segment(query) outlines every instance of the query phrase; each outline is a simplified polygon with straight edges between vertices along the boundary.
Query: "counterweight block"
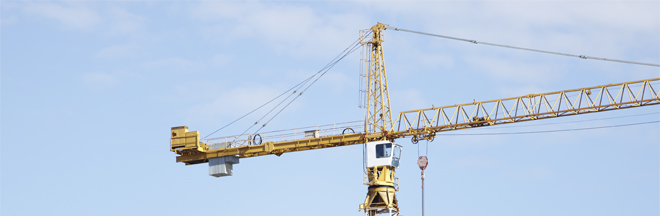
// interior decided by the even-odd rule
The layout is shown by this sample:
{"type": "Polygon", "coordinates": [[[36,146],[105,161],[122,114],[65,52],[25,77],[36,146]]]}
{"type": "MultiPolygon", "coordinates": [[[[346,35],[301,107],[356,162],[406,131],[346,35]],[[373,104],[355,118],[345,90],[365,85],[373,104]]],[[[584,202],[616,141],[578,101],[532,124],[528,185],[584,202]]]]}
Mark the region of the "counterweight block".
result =
{"type": "Polygon", "coordinates": [[[216,177],[231,176],[233,175],[233,164],[235,164],[239,163],[239,158],[236,156],[231,155],[233,156],[227,156],[214,158],[210,158],[209,161],[209,175],[212,176],[216,177]]]}
{"type": "MultiPolygon", "coordinates": [[[[233,176],[233,164],[239,164],[239,155],[231,155],[229,156],[217,157],[213,158],[209,158],[209,175],[216,177],[233,176]]],[[[223,142],[225,143],[220,143],[209,146],[209,150],[214,150],[224,148],[229,148],[235,145],[231,142],[223,142]]]]}

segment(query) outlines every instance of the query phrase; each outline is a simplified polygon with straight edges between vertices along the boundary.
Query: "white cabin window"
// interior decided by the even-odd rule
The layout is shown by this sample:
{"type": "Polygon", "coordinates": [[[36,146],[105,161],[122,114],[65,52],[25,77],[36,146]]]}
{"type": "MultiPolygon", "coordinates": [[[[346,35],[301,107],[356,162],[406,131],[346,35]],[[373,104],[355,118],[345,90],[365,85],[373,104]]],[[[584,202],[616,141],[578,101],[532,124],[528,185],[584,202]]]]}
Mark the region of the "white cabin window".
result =
{"type": "Polygon", "coordinates": [[[376,158],[390,157],[392,152],[392,145],[391,143],[388,143],[384,144],[380,144],[376,145],[376,158]]]}
{"type": "Polygon", "coordinates": [[[394,147],[394,152],[392,160],[392,166],[397,167],[399,167],[399,163],[401,154],[401,147],[397,145],[397,146],[394,147]]]}
{"type": "Polygon", "coordinates": [[[402,148],[400,146],[388,141],[376,141],[365,143],[366,167],[385,166],[390,166],[399,167],[399,160],[401,156],[402,148]]]}
{"type": "Polygon", "coordinates": [[[401,152],[401,148],[397,146],[394,150],[394,156],[392,157],[396,158],[400,158],[401,152]]]}

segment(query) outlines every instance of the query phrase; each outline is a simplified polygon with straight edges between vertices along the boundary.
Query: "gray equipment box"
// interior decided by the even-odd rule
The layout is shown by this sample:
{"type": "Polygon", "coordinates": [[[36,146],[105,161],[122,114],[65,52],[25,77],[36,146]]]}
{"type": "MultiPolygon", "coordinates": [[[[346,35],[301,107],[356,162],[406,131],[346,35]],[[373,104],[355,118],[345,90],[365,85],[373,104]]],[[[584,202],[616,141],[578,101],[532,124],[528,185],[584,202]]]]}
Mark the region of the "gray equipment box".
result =
{"type": "Polygon", "coordinates": [[[317,130],[309,130],[311,131],[306,131],[304,132],[305,136],[304,137],[305,139],[314,138],[318,138],[319,136],[319,131],[317,130]]]}

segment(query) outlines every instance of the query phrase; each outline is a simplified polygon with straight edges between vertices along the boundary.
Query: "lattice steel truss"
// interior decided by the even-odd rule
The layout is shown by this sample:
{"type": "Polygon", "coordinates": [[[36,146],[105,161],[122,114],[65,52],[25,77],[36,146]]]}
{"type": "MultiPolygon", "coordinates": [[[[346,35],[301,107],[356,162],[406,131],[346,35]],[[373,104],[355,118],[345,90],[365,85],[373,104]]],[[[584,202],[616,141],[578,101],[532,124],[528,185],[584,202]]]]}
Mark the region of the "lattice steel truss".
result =
{"type": "Polygon", "coordinates": [[[388,129],[392,127],[392,117],[390,109],[389,91],[387,87],[387,78],[385,68],[382,44],[384,40],[383,35],[386,25],[379,23],[372,27],[372,31],[373,37],[371,41],[363,41],[362,44],[369,47],[371,57],[369,63],[365,85],[367,88],[365,92],[365,127],[364,131],[368,133],[387,133],[388,129]]]}
{"type": "Polygon", "coordinates": [[[395,123],[395,127],[391,128],[393,138],[413,136],[413,140],[432,139],[437,131],[438,132],[526,121],[597,112],[637,107],[647,105],[654,105],[659,103],[660,78],[598,86],[539,94],[533,94],[517,97],[447,106],[400,112],[395,123]]]}

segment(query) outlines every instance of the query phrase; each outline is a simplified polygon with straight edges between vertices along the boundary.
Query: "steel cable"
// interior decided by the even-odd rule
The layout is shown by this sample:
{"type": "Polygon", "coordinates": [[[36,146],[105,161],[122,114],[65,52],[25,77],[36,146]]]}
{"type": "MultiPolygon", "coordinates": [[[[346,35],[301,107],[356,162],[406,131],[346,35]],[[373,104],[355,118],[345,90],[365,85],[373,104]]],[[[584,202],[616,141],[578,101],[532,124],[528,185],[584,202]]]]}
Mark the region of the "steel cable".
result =
{"type": "MultiPolygon", "coordinates": [[[[314,84],[324,75],[341,60],[358,49],[360,45],[360,43],[356,43],[351,50],[343,55],[342,57],[331,63],[329,67],[322,73],[312,82],[295,97],[290,101],[275,114],[265,123],[258,129],[254,132],[255,134],[263,128],[270,122],[285,109],[294,101],[298,98],[308,89],[314,84]]],[[[299,87],[302,88],[303,86],[299,87]]]]}
{"type": "Polygon", "coordinates": [[[401,31],[431,36],[449,39],[461,41],[468,42],[476,44],[481,44],[500,47],[529,51],[550,54],[561,55],[581,58],[582,59],[590,59],[616,62],[633,64],[644,65],[649,66],[660,67],[660,64],[656,64],[640,62],[636,62],[623,60],[612,59],[582,55],[579,55],[564,53],[549,51],[535,49],[520,47],[505,45],[486,42],[482,42],[474,40],[467,39],[454,37],[435,34],[416,31],[398,28],[396,27],[392,27],[388,25],[385,29],[392,29],[397,31],[401,31]]]}
{"type": "Polygon", "coordinates": [[[208,137],[221,130],[240,120],[254,112],[265,106],[283,95],[292,90],[295,88],[311,79],[313,77],[310,77],[308,78],[302,82],[299,83],[293,87],[274,98],[255,109],[242,116],[217,130],[211,133],[204,137],[208,137]]]}
{"type": "Polygon", "coordinates": [[[325,71],[327,72],[328,67],[332,67],[337,62],[345,57],[347,55],[342,55],[352,48],[355,44],[359,44],[362,39],[370,35],[371,31],[366,33],[363,38],[359,38],[334,58],[329,63],[316,73],[276,97],[265,103],[253,110],[215,131],[204,137],[208,137],[225,128],[240,120],[265,106],[279,98],[288,92],[298,87],[293,93],[288,96],[281,102],[277,105],[251,126],[240,135],[244,134],[255,125],[259,123],[264,118],[280,105],[294,94],[307,83],[322,72],[325,71]]]}

